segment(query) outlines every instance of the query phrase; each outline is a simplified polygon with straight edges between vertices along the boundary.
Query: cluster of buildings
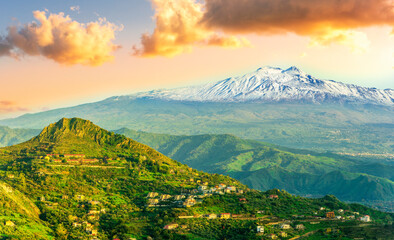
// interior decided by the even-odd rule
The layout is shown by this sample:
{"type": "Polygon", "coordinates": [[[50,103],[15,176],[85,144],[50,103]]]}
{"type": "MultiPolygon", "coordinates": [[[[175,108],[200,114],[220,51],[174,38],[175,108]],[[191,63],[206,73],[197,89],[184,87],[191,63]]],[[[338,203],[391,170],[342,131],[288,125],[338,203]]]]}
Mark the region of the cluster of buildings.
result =
{"type": "MultiPolygon", "coordinates": [[[[279,237],[285,238],[288,237],[288,233],[285,231],[292,230],[303,231],[307,228],[302,224],[298,224],[291,226],[290,222],[283,222],[279,223],[275,223],[269,224],[274,226],[275,228],[280,229],[280,232],[275,234],[273,233],[264,234],[265,228],[264,226],[257,226],[256,230],[257,234],[265,237],[265,239],[276,239],[279,237]]],[[[210,214],[190,216],[180,216],[177,218],[184,219],[201,218],[212,219],[216,219],[218,218],[223,219],[235,218],[239,215],[233,215],[229,213],[224,213],[216,214],[212,213],[210,214]]],[[[186,224],[181,226],[175,223],[165,225],[164,229],[170,230],[175,229],[180,227],[187,228],[186,224]]],[[[340,219],[338,218],[343,216],[335,216],[335,212],[326,212],[326,219],[340,219]]],[[[370,222],[371,220],[369,215],[365,215],[356,219],[364,222],[370,222]]],[[[338,213],[344,213],[345,211],[339,208],[338,213]]],[[[355,219],[353,215],[347,217],[351,219],[355,219]]],[[[310,224],[317,224],[321,222],[310,222],[310,224]]],[[[352,213],[359,215],[358,211],[352,213]]]]}
{"type": "Polygon", "coordinates": [[[257,226],[256,232],[258,233],[256,234],[262,236],[263,235],[266,237],[264,238],[271,239],[277,239],[279,234],[280,237],[286,238],[289,235],[284,231],[280,231],[278,235],[273,233],[268,233],[264,235],[265,228],[263,227],[265,226],[257,226]]]}
{"type": "Polygon", "coordinates": [[[165,228],[162,229],[170,230],[177,229],[177,228],[186,229],[188,228],[187,225],[181,225],[174,223],[170,223],[172,224],[169,224],[163,227],[165,228]]]}
{"type": "Polygon", "coordinates": [[[204,194],[198,195],[188,194],[174,195],[164,194],[160,195],[159,193],[153,192],[149,192],[147,198],[148,198],[147,203],[148,207],[163,207],[168,206],[171,204],[175,204],[179,206],[180,207],[190,207],[202,202],[202,198],[203,198],[210,195],[208,194],[204,194]]]}
{"type": "MultiPolygon", "coordinates": [[[[293,229],[299,231],[303,231],[307,228],[302,224],[296,224],[296,225],[292,227],[289,222],[284,222],[280,223],[273,223],[273,225],[281,230],[282,231],[276,234],[272,233],[266,234],[264,235],[264,226],[257,226],[256,230],[258,235],[263,235],[267,239],[276,239],[279,237],[287,237],[287,235],[286,231],[289,230],[293,229]]],[[[329,211],[331,212],[326,212],[326,219],[339,219],[337,220],[346,219],[356,219],[355,216],[360,214],[357,212],[351,212],[351,214],[355,214],[354,215],[346,216],[335,216],[335,212],[333,211],[329,211]]],[[[370,222],[371,220],[370,216],[369,215],[365,215],[357,218],[359,221],[366,222],[370,222]]],[[[336,211],[338,212],[338,213],[343,215],[346,211],[340,209],[336,211]]],[[[318,224],[321,222],[308,222],[311,224],[318,224]]],[[[326,209],[322,207],[320,210],[324,210],[326,209]]]]}
{"type": "Polygon", "coordinates": [[[371,219],[369,215],[365,215],[359,218],[359,220],[363,222],[370,222],[371,220],[371,219]]]}
{"type": "Polygon", "coordinates": [[[195,189],[193,189],[189,195],[185,193],[178,195],[160,194],[156,192],[152,192],[148,193],[147,198],[147,207],[161,207],[168,206],[171,204],[175,204],[181,207],[186,207],[186,208],[194,206],[195,204],[202,203],[202,199],[210,196],[213,194],[222,194],[220,195],[235,193],[242,194],[244,190],[238,189],[234,186],[227,186],[224,184],[220,184],[216,186],[209,188],[208,186],[208,182],[204,182],[195,189]]]}
{"type": "MultiPolygon", "coordinates": [[[[70,222],[71,220],[73,228],[81,228],[88,234],[92,237],[97,237],[98,233],[98,230],[96,226],[98,221],[100,220],[100,215],[106,213],[106,210],[101,202],[97,200],[87,198],[87,197],[81,194],[78,194],[71,197],[67,195],[62,195],[61,198],[63,200],[67,200],[71,198],[78,202],[79,202],[79,207],[87,211],[85,216],[82,219],[75,216],[69,216],[70,222]]],[[[40,196],[38,200],[46,203],[47,206],[54,206],[59,203],[48,201],[44,196],[40,196]]],[[[166,195],[161,197],[164,199],[170,195],[166,195]]],[[[11,226],[10,222],[8,226],[11,226]]]]}
{"type": "Polygon", "coordinates": [[[209,188],[207,187],[209,186],[202,185],[198,187],[198,191],[203,192],[201,193],[215,194],[219,194],[223,195],[225,194],[234,193],[243,194],[243,190],[242,189],[238,189],[234,186],[227,186],[224,184],[220,184],[213,187],[209,188]]]}
{"type": "Polygon", "coordinates": [[[288,234],[287,233],[282,231],[283,232],[281,232],[277,235],[278,234],[270,233],[266,234],[265,237],[267,239],[277,239],[279,234],[280,237],[284,238],[288,237],[288,234]]]}
{"type": "Polygon", "coordinates": [[[64,162],[70,164],[90,164],[99,162],[99,160],[97,159],[86,159],[84,154],[62,154],[64,155],[56,154],[47,154],[45,158],[48,160],[51,160],[56,163],[60,163],[64,162]]]}
{"type": "Polygon", "coordinates": [[[215,219],[219,218],[220,219],[229,219],[233,216],[232,215],[231,213],[221,213],[219,214],[212,213],[208,214],[201,215],[187,216],[178,216],[179,219],[187,219],[198,218],[215,219]]]}
{"type": "Polygon", "coordinates": [[[298,231],[303,231],[305,230],[305,226],[302,224],[298,224],[294,226],[294,228],[288,222],[285,222],[281,223],[276,223],[274,224],[274,228],[279,229],[279,233],[277,230],[276,233],[277,234],[270,232],[272,233],[266,233],[265,235],[265,227],[263,226],[257,226],[257,227],[256,231],[258,236],[264,236],[264,239],[276,239],[279,237],[284,238],[288,237],[288,232],[286,231],[293,229],[297,230],[298,231]]]}
{"type": "Polygon", "coordinates": [[[70,164],[87,164],[96,163],[100,161],[97,159],[69,159],[63,160],[59,159],[55,159],[52,161],[56,163],[60,163],[64,162],[70,164]]]}
{"type": "MultiPolygon", "coordinates": [[[[352,220],[356,219],[356,215],[357,217],[359,214],[359,212],[353,212],[345,211],[342,209],[340,209],[336,211],[340,214],[336,216],[334,211],[326,212],[325,216],[327,219],[344,220],[352,220]],[[345,216],[345,213],[349,213],[347,214],[345,216]]],[[[366,215],[358,217],[357,220],[364,222],[370,222],[371,220],[370,216],[369,215],[366,215]]],[[[324,211],[324,208],[323,209],[324,211]]]]}
{"type": "MultiPolygon", "coordinates": [[[[69,219],[73,222],[72,226],[76,228],[84,228],[87,234],[93,236],[97,236],[98,232],[97,228],[91,223],[98,222],[100,218],[100,214],[106,213],[106,209],[102,205],[100,201],[94,200],[88,200],[84,195],[78,194],[79,195],[74,195],[73,199],[79,202],[79,207],[83,209],[88,209],[86,216],[87,220],[81,221],[78,217],[69,215],[69,219]]],[[[37,198],[37,200],[45,203],[46,207],[52,208],[58,205],[58,203],[49,201],[43,196],[37,198]]],[[[63,200],[68,200],[70,196],[66,195],[62,195],[61,198],[63,200]]]]}
{"type": "Polygon", "coordinates": [[[80,202],[80,207],[85,208],[85,204],[89,205],[88,206],[87,218],[89,222],[87,221],[79,222],[77,217],[72,217],[73,223],[73,227],[84,227],[87,234],[91,235],[92,236],[97,236],[98,232],[97,228],[92,224],[90,222],[98,222],[100,218],[100,214],[104,214],[106,211],[106,209],[102,207],[101,201],[93,200],[86,201],[84,195],[75,195],[74,198],[78,201],[80,202]]]}
{"type": "Polygon", "coordinates": [[[92,236],[97,236],[98,234],[98,230],[90,223],[86,221],[85,221],[81,223],[77,222],[75,222],[73,223],[73,227],[84,227],[87,234],[91,235],[92,236]]]}

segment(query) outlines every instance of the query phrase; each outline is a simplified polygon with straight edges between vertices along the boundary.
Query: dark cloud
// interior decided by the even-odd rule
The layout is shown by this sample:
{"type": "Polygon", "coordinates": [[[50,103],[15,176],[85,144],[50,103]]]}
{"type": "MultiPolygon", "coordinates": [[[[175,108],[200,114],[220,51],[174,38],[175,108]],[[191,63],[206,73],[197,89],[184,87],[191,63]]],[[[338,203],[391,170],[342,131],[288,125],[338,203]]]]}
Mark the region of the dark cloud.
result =
{"type": "Polygon", "coordinates": [[[0,36],[0,57],[3,56],[12,56],[12,52],[11,51],[13,48],[13,46],[5,39],[0,36]]]}
{"type": "Polygon", "coordinates": [[[317,34],[321,28],[326,29],[352,29],[371,26],[382,25],[394,26],[394,0],[205,0],[205,12],[201,22],[209,28],[216,29],[220,29],[228,32],[245,33],[273,33],[292,32],[302,35],[317,34]]]}

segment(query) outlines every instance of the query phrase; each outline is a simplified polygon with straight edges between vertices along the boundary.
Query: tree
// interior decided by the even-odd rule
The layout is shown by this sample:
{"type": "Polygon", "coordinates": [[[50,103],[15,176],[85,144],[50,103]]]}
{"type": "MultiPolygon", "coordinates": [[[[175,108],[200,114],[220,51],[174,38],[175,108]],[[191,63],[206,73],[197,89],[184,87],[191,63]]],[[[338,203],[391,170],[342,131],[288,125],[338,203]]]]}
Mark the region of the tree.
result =
{"type": "Polygon", "coordinates": [[[68,236],[66,228],[62,225],[64,224],[59,224],[56,229],[56,233],[59,239],[67,239],[67,235],[68,236]]]}

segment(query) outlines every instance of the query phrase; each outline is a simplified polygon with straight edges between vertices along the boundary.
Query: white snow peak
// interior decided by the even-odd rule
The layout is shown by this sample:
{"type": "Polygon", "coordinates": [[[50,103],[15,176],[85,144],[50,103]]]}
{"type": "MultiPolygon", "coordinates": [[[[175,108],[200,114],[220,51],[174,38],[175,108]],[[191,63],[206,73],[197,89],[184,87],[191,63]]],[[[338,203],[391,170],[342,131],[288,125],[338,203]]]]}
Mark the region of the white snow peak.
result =
{"type": "Polygon", "coordinates": [[[157,90],[130,95],[131,98],[140,98],[144,97],[167,100],[188,101],[213,102],[310,102],[314,103],[333,102],[350,102],[364,104],[393,105],[394,97],[394,90],[390,89],[381,90],[374,88],[369,88],[327,80],[318,79],[302,71],[296,67],[293,66],[287,69],[271,67],[262,67],[251,73],[242,76],[229,78],[218,82],[210,83],[204,85],[165,90],[157,90]]]}

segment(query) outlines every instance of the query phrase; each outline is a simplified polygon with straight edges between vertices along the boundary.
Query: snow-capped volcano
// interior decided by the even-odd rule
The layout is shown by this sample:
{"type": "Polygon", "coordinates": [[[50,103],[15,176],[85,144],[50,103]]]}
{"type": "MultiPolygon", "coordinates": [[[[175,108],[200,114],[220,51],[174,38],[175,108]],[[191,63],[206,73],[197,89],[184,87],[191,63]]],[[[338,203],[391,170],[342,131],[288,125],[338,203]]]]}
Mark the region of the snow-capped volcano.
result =
{"type": "Polygon", "coordinates": [[[349,102],[365,104],[393,105],[394,95],[394,90],[390,89],[381,90],[373,88],[362,87],[350,84],[346,84],[329,80],[321,80],[307,74],[295,67],[291,67],[284,70],[279,68],[269,67],[264,67],[258,69],[254,72],[238,77],[233,77],[217,82],[198,86],[188,87],[166,90],[157,90],[139,93],[129,96],[135,98],[147,97],[156,99],[186,101],[215,102],[311,102],[315,103],[332,102],[349,102]]]}

